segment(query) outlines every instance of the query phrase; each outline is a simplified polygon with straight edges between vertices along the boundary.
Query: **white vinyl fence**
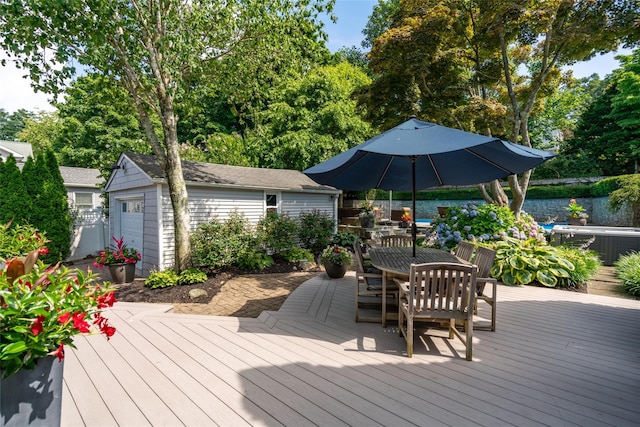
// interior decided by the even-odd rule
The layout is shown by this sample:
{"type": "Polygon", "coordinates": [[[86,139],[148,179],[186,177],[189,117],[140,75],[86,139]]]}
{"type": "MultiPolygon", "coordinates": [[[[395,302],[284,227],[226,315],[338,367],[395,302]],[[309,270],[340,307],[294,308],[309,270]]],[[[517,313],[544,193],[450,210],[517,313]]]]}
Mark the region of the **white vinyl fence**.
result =
{"type": "Polygon", "coordinates": [[[71,237],[71,250],[70,255],[67,260],[69,261],[83,259],[90,255],[95,255],[101,250],[105,249],[106,234],[108,233],[107,226],[107,222],[103,215],[102,207],[93,209],[82,209],[78,211],[78,220],[71,237]]]}

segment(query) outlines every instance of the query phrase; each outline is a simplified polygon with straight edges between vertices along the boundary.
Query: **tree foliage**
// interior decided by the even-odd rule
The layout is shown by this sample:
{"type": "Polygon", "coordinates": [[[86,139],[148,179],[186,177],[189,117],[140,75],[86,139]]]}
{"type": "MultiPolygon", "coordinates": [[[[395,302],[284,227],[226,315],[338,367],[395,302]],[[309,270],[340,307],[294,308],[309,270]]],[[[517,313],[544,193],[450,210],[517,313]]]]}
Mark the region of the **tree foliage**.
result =
{"type": "Polygon", "coordinates": [[[247,135],[248,152],[253,156],[253,166],[303,170],[342,152],[362,142],[372,135],[372,129],[360,116],[356,108],[356,101],[351,98],[353,91],[371,82],[367,75],[347,62],[334,65],[317,67],[304,74],[285,81],[276,91],[281,95],[258,115],[261,125],[247,135]]]}
{"type": "Polygon", "coordinates": [[[27,121],[32,118],[37,114],[23,109],[19,109],[12,113],[8,113],[5,109],[0,108],[0,140],[14,141],[19,140],[19,134],[25,126],[27,121]]]}
{"type": "Polygon", "coordinates": [[[618,57],[622,62],[621,68],[615,70],[603,95],[597,98],[583,113],[577,125],[574,137],[566,143],[564,154],[577,159],[583,159],[597,169],[601,175],[612,176],[639,172],[640,166],[640,98],[640,49],[636,49],[632,55],[618,57]]]}
{"type": "MultiPolygon", "coordinates": [[[[389,29],[376,39],[371,54],[371,66],[379,77],[360,98],[368,108],[369,117],[389,128],[414,114],[422,119],[489,135],[498,136],[530,147],[529,120],[539,110],[543,99],[553,94],[561,76],[559,67],[592,58],[596,54],[615,50],[622,43],[635,44],[640,36],[636,29],[639,11],[637,0],[575,2],[562,0],[538,2],[503,0],[481,1],[455,0],[406,0],[392,14],[389,29]]],[[[508,177],[513,196],[510,206],[514,212],[520,213],[530,175],[528,171],[520,176],[508,177]]],[[[507,198],[495,181],[491,187],[491,194],[484,192],[485,198],[499,204],[507,204],[507,198]]]]}
{"type": "MultiPolygon", "coordinates": [[[[62,3],[50,0],[36,0],[26,3],[20,0],[5,0],[0,5],[0,44],[31,77],[35,87],[47,92],[58,93],[64,81],[75,73],[74,64],[79,63],[108,77],[126,90],[136,110],[141,128],[165,172],[173,210],[176,268],[183,271],[190,263],[189,237],[190,217],[177,132],[176,100],[185,93],[192,76],[207,75],[210,82],[219,82],[229,88],[230,103],[240,106],[255,105],[254,100],[281,72],[290,70],[292,62],[304,68],[305,62],[300,60],[319,50],[317,41],[323,36],[317,17],[327,9],[322,0],[244,0],[193,2],[166,0],[162,2],[82,0],[62,3]],[[160,124],[160,129],[154,128],[154,116],[160,124]]],[[[329,0],[329,12],[333,3],[329,0]]]]}

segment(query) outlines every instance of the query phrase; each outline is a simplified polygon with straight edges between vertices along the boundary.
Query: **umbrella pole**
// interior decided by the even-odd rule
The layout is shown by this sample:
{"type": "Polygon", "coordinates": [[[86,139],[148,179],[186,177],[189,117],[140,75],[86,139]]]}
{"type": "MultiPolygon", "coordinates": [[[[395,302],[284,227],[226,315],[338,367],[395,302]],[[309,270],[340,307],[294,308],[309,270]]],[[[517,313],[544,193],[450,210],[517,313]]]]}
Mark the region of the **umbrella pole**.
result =
{"type": "Polygon", "coordinates": [[[416,213],[416,168],[416,158],[412,156],[412,166],[411,164],[412,170],[412,210],[413,220],[411,233],[412,235],[412,243],[413,257],[417,256],[416,255],[416,242],[417,236],[416,213]]]}

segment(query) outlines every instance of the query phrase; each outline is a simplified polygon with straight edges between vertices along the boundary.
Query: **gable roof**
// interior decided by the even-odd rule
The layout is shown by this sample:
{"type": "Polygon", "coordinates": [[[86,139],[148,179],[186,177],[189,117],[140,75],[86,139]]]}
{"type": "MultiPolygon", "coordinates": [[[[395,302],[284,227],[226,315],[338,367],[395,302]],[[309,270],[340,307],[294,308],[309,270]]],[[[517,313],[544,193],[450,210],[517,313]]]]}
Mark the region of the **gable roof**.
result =
{"type": "MultiPolygon", "coordinates": [[[[184,178],[187,184],[206,184],[211,186],[259,189],[272,189],[277,190],[337,193],[342,192],[333,187],[318,184],[301,172],[296,170],[256,168],[199,162],[182,161],[184,178]]],[[[153,180],[157,182],[166,182],[165,174],[155,156],[132,153],[122,153],[153,180]]]]}
{"type": "Polygon", "coordinates": [[[60,166],[59,169],[63,179],[65,186],[83,187],[92,188],[99,188],[103,180],[100,175],[100,171],[96,169],[60,166]]]}
{"type": "Polygon", "coordinates": [[[16,159],[17,162],[24,163],[28,157],[33,157],[32,145],[29,143],[20,142],[16,141],[10,141],[0,140],[0,154],[3,159],[6,159],[9,155],[13,155],[16,159]]]}

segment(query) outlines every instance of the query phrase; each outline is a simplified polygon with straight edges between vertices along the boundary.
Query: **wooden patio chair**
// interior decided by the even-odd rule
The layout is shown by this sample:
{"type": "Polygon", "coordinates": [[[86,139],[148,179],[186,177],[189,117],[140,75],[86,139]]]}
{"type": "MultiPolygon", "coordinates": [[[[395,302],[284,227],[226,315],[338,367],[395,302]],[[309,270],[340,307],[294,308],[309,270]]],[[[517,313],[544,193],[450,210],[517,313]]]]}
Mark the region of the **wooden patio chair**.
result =
{"type": "Polygon", "coordinates": [[[461,241],[456,248],[455,252],[455,256],[463,260],[467,261],[471,261],[475,247],[475,244],[465,241],[461,241]]]}
{"type": "Polygon", "coordinates": [[[426,263],[424,264],[412,264],[410,269],[409,282],[405,282],[395,279],[400,289],[400,299],[398,315],[398,321],[399,335],[405,338],[407,345],[407,357],[413,357],[414,321],[437,321],[448,318],[449,339],[456,337],[462,341],[466,348],[466,360],[472,361],[473,312],[476,290],[477,266],[451,263],[426,263]],[[463,322],[464,334],[456,329],[456,321],[463,322]]]}
{"type": "MultiPolygon", "coordinates": [[[[372,316],[361,316],[359,312],[361,305],[361,296],[376,297],[382,297],[382,273],[376,269],[379,272],[371,272],[366,269],[360,247],[357,243],[354,247],[355,254],[354,258],[356,269],[355,298],[355,322],[381,322],[381,316],[374,317],[372,316]]],[[[398,297],[398,288],[394,281],[387,281],[387,295],[392,294],[397,302],[398,297]]],[[[381,308],[382,301],[374,303],[376,306],[381,308]]]]}
{"type": "Polygon", "coordinates": [[[491,309],[491,317],[490,326],[475,325],[474,329],[483,329],[495,331],[496,327],[496,315],[497,293],[497,280],[490,277],[490,271],[494,263],[496,255],[496,251],[485,247],[479,246],[473,263],[478,266],[477,291],[476,301],[474,307],[474,313],[477,314],[477,300],[483,301],[490,305],[491,309]],[[485,289],[486,284],[491,284],[491,294],[487,296],[485,289]]]}
{"type": "Polygon", "coordinates": [[[383,247],[412,247],[412,236],[404,234],[406,235],[388,235],[380,237],[380,245],[383,247]]]}

